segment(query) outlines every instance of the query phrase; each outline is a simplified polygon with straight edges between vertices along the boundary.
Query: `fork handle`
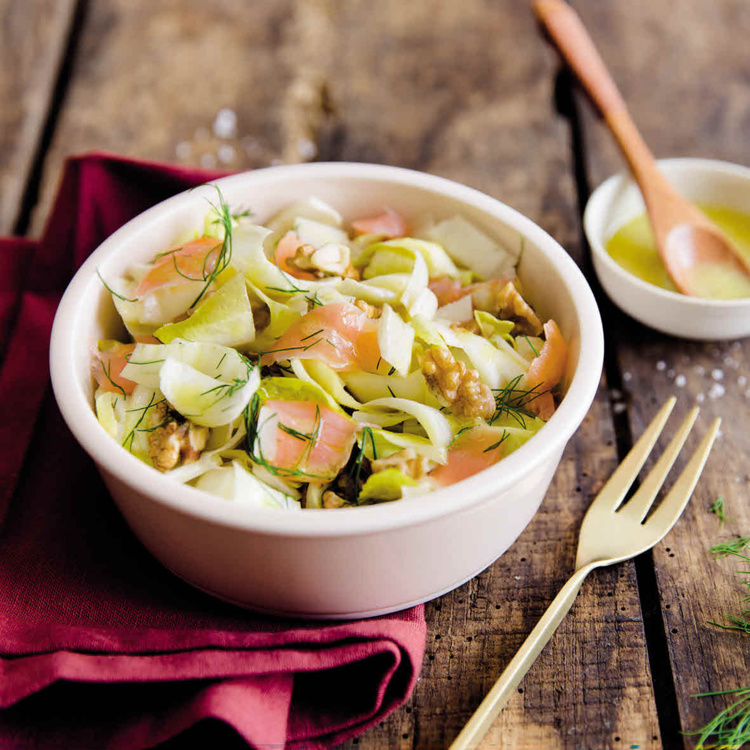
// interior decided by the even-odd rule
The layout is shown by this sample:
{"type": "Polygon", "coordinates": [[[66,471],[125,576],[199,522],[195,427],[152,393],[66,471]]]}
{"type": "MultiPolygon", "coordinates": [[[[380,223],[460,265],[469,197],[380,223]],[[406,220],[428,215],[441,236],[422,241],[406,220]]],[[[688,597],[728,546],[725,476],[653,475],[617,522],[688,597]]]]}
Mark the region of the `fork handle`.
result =
{"type": "Polygon", "coordinates": [[[449,750],[466,750],[477,747],[507,701],[554,633],[570,609],[587,575],[597,566],[593,562],[578,569],[562,588],[516,654],[470,719],[451,745],[449,750]]]}

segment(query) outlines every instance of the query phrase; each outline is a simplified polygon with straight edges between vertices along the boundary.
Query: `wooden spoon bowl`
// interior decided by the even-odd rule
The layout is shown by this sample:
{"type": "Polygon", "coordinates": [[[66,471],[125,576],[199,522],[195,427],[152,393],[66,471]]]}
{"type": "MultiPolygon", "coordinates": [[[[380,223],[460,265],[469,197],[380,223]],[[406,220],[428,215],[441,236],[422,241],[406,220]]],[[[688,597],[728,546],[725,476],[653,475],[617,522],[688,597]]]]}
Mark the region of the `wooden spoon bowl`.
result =
{"type": "Polygon", "coordinates": [[[629,114],[623,98],[576,12],[562,0],[535,0],[534,9],[548,36],[576,75],[598,109],[621,149],[641,190],[654,233],[658,252],[676,287],[684,294],[694,296],[716,295],[718,285],[727,281],[741,285],[746,283],[750,294],[750,263],[719,229],[694,205],[679,195],[660,172],[655,160],[629,114]],[[711,275],[707,283],[703,275],[711,275]],[[708,268],[711,274],[703,274],[708,268]]]}

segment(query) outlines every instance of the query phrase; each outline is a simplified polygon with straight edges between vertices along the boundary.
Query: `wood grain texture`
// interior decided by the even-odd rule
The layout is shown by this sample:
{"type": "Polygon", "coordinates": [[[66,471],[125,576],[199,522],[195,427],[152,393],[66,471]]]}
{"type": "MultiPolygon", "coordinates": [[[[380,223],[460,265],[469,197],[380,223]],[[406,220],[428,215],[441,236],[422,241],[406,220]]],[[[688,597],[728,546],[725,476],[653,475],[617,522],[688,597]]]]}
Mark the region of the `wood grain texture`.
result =
{"type": "Polygon", "coordinates": [[[62,61],[76,5],[75,0],[0,0],[0,100],[4,104],[0,110],[0,234],[10,234],[14,228],[52,99],[55,84],[62,61]]]}
{"type": "MultiPolygon", "coordinates": [[[[484,190],[524,212],[580,257],[567,123],[555,116],[553,104],[554,63],[539,39],[530,10],[512,0],[462,0],[461,4],[432,0],[366,2],[362,0],[262,0],[252,3],[147,2],[143,0],[103,0],[91,5],[71,83],[46,166],[37,228],[45,215],[66,154],[100,147],[143,157],[238,168],[314,158],[385,162],[435,172],[484,190]],[[236,133],[214,128],[221,107],[237,115],[236,133]]],[[[514,547],[484,574],[427,607],[429,635],[423,674],[411,701],[387,720],[344,748],[443,748],[451,742],[572,569],[578,524],[588,503],[616,464],[612,424],[606,392],[602,390],[584,426],[570,444],[542,509],[514,547]]],[[[486,747],[521,748],[613,747],[628,741],[649,748],[660,747],[633,565],[597,573],[584,587],[573,610],[488,737],[486,747]]]]}
{"type": "MultiPolygon", "coordinates": [[[[722,433],[684,518],[654,553],[661,611],[668,641],[683,732],[698,729],[729,702],[727,698],[695,698],[695,693],[733,689],[750,684],[750,642],[747,636],[718,629],[707,621],[742,612],[741,591],[733,572],[738,566],[730,560],[712,561],[707,548],[734,535],[750,535],[750,435],[746,426],[750,408],[750,344],[743,342],[708,344],[686,342],[660,335],[618,314],[610,321],[633,432],[637,435],[667,395],[679,396],[677,411],[681,416],[696,402],[703,408],[699,423],[705,429],[714,415],[723,417],[722,433]],[[728,521],[724,529],[708,508],[719,495],[726,499],[728,521]]],[[[742,0],[687,0],[671,11],[664,4],[640,0],[626,4],[573,0],[623,92],[635,120],[657,156],[701,156],[750,164],[747,133],[750,122],[750,61],[745,53],[750,6],[742,0]]],[[[591,180],[594,186],[624,165],[608,135],[586,107],[585,123],[591,180]]],[[[684,746],[693,747],[696,738],[687,737],[684,746]]]]}
{"type": "Polygon", "coordinates": [[[293,16],[289,0],[256,0],[252,2],[181,0],[154,3],[149,0],[104,0],[90,5],[72,72],[72,80],[45,165],[41,197],[32,228],[38,235],[51,205],[66,155],[91,150],[106,150],[142,158],[233,169],[266,166],[282,155],[284,136],[281,128],[283,95],[293,77],[280,42],[293,16]]]}

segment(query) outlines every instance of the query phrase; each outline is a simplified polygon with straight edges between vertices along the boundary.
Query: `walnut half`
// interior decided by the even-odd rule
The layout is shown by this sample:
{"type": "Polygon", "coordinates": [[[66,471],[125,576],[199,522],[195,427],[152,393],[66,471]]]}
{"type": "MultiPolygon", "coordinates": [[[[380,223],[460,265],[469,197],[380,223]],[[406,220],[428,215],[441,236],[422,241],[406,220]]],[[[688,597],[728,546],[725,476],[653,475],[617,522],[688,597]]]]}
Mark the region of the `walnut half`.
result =
{"type": "Polygon", "coordinates": [[[153,431],[149,436],[149,454],[153,461],[154,467],[161,471],[168,471],[174,468],[180,463],[190,463],[198,460],[201,452],[205,447],[209,434],[209,428],[196,425],[188,420],[180,423],[176,420],[172,420],[153,431]]]}
{"type": "Polygon", "coordinates": [[[361,299],[357,299],[353,304],[367,315],[368,318],[373,319],[381,318],[383,308],[381,307],[372,305],[361,299]]]}
{"type": "Polygon", "coordinates": [[[326,490],[322,496],[322,506],[326,509],[334,509],[344,507],[349,504],[347,500],[332,490],[326,490]]]}
{"type": "Polygon", "coordinates": [[[492,281],[480,285],[472,294],[472,300],[476,309],[487,311],[502,319],[513,321],[516,325],[512,333],[539,336],[542,331],[542,323],[534,311],[521,295],[516,285],[513,281],[504,282],[500,281],[492,281]]]}
{"type": "Polygon", "coordinates": [[[454,414],[460,417],[490,419],[495,411],[495,400],[489,387],[481,381],[476,370],[469,368],[462,362],[456,360],[448,349],[439,347],[432,347],[425,352],[422,361],[422,372],[430,389],[442,403],[450,407],[454,414]]]}
{"type": "Polygon", "coordinates": [[[426,475],[434,465],[430,460],[423,456],[418,456],[413,449],[407,448],[388,457],[372,461],[371,466],[372,472],[375,473],[391,468],[397,469],[407,476],[415,479],[419,479],[426,475]]]}
{"type": "Polygon", "coordinates": [[[289,264],[300,270],[310,272],[321,278],[333,276],[350,277],[357,275],[351,263],[351,254],[348,246],[337,243],[326,243],[319,248],[306,244],[300,245],[295,252],[294,256],[289,260],[289,264]]]}

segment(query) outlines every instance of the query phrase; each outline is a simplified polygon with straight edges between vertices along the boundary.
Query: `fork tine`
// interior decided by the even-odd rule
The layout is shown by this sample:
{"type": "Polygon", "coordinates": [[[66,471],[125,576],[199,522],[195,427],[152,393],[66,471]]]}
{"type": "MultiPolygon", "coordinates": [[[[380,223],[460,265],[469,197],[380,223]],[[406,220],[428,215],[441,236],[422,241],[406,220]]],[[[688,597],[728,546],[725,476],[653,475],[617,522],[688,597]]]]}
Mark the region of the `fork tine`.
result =
{"type": "Polygon", "coordinates": [[[719,429],[721,422],[721,418],[716,418],[690,459],[687,465],[667,495],[645,524],[647,527],[662,525],[663,532],[657,541],[664,537],[680,516],[690,498],[710,452],[719,429]]]}
{"type": "Polygon", "coordinates": [[[676,402],[676,397],[670,397],[662,407],[622,462],[613,473],[596,498],[596,505],[600,508],[607,506],[613,511],[619,506],[633,482],[637,477],[661,432],[676,402]]]}
{"type": "Polygon", "coordinates": [[[621,514],[638,520],[638,522],[642,522],[652,505],[672,466],[680,452],[691,430],[699,412],[699,407],[694,407],[685,419],[661,456],[632,498],[617,511],[621,514]]]}

